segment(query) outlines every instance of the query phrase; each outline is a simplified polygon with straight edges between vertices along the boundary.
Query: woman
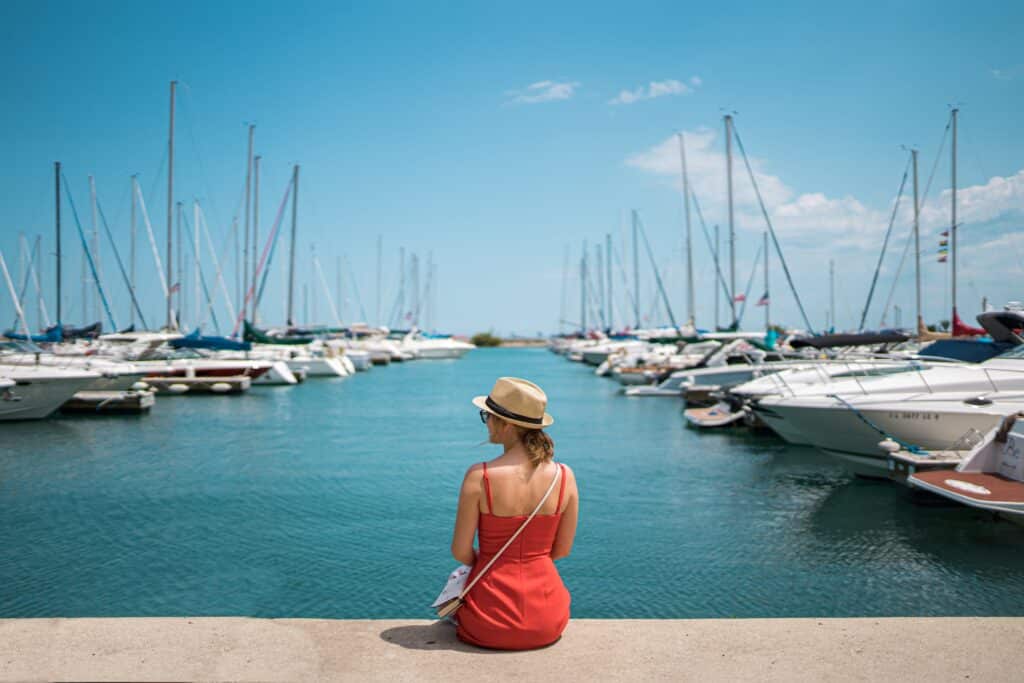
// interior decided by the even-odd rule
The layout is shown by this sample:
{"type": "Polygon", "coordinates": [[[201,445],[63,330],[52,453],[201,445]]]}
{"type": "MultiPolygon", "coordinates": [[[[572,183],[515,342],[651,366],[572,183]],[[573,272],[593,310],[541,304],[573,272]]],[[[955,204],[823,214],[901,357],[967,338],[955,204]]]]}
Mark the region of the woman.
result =
{"type": "Polygon", "coordinates": [[[459,639],[483,647],[508,650],[525,650],[549,645],[559,639],[569,619],[570,597],[552,561],[568,556],[573,543],[578,519],[578,492],[574,475],[568,467],[553,462],[553,441],[542,430],[554,422],[546,410],[547,396],[538,386],[521,378],[500,377],[489,395],[472,399],[488,429],[489,442],[504,446],[502,454],[493,460],[472,466],[466,473],[461,489],[451,549],[455,559],[474,568],[467,580],[467,586],[532,513],[558,475],[559,480],[535,517],[470,591],[457,615],[459,639]],[[479,534],[479,551],[474,550],[473,539],[479,534]]]}

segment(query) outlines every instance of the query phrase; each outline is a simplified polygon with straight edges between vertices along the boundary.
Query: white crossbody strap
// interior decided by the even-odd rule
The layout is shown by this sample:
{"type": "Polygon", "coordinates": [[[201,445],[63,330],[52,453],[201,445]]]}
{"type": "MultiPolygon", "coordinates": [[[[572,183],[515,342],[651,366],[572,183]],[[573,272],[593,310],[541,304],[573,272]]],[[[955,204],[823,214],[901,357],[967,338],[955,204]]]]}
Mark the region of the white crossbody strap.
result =
{"type": "Polygon", "coordinates": [[[470,584],[460,593],[459,597],[460,601],[486,573],[490,568],[500,557],[539,512],[554,489],[562,474],[562,469],[561,465],[557,465],[556,473],[544,496],[530,515],[509,539],[505,544],[492,558],[478,574],[470,584]]]}

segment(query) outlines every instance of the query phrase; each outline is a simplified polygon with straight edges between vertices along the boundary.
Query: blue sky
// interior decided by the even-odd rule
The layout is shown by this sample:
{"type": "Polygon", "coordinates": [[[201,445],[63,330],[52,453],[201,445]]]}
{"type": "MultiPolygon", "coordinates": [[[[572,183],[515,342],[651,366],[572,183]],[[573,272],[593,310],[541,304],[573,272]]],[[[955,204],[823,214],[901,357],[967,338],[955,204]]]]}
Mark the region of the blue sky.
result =
{"type": "MultiPolygon", "coordinates": [[[[592,245],[611,231],[619,249],[622,218],[636,208],[646,225],[677,316],[685,317],[681,198],[672,135],[685,130],[691,149],[691,177],[709,222],[725,224],[722,112],[735,110],[738,129],[756,169],[784,251],[813,325],[822,326],[828,306],[828,260],[836,260],[837,323],[856,326],[906,159],[905,144],[920,147],[922,190],[936,157],[951,102],[960,104],[961,312],[973,316],[983,295],[998,303],[1018,298],[1024,243],[1019,234],[1024,206],[1024,149],[1018,116],[1024,108],[1024,61],[1018,43],[1024,8],[1018,3],[761,4],[688,7],[681,3],[443,3],[248,3],[8,3],[0,7],[0,71],[6,106],[0,109],[0,217],[0,248],[17,272],[19,232],[42,236],[43,253],[53,253],[53,161],[62,160],[82,221],[89,230],[87,175],[95,175],[102,207],[127,259],[130,174],[138,173],[160,245],[165,237],[168,82],[179,79],[175,199],[201,202],[219,251],[230,245],[230,223],[241,207],[248,122],[256,123],[256,152],[262,156],[260,231],[265,237],[295,162],[301,164],[297,312],[303,319],[302,288],[309,286],[318,321],[333,322],[310,260],[314,244],[333,296],[339,257],[349,262],[368,318],[376,318],[376,242],[384,242],[383,316],[387,319],[398,289],[398,247],[437,264],[435,327],[459,333],[555,331],[561,314],[563,259],[571,253],[567,319],[579,319],[575,268],[584,239],[592,245]]],[[[936,236],[948,218],[948,140],[927,202],[922,242],[927,320],[947,317],[946,273],[935,261],[936,236]]],[[[764,229],[737,156],[737,276],[741,288],[747,279],[764,229]]],[[[80,265],[74,223],[64,202],[66,319],[82,320],[80,265]]],[[[694,241],[698,325],[712,325],[713,269],[699,230],[694,241]]],[[[877,326],[909,228],[905,199],[868,321],[877,326]]],[[[159,285],[149,248],[139,233],[139,293],[150,320],[162,320],[159,285]]],[[[802,321],[772,254],[773,319],[796,326],[802,321]]],[[[120,326],[128,319],[128,297],[106,243],[99,258],[120,326]]],[[[263,317],[269,324],[283,319],[282,239],[264,300],[263,317]]],[[[907,322],[913,314],[912,277],[909,260],[892,297],[907,322]]],[[[347,321],[363,317],[346,271],[341,312],[347,321]]],[[[642,272],[641,308],[657,321],[650,271],[642,272]]],[[[53,315],[52,256],[42,264],[48,304],[53,315]]],[[[4,325],[14,317],[6,290],[0,297],[4,325]]],[[[757,309],[747,309],[747,328],[763,321],[757,309]]],[[[230,285],[234,280],[230,254],[221,250],[230,285]]],[[[228,315],[217,297],[221,324],[228,315]]]]}

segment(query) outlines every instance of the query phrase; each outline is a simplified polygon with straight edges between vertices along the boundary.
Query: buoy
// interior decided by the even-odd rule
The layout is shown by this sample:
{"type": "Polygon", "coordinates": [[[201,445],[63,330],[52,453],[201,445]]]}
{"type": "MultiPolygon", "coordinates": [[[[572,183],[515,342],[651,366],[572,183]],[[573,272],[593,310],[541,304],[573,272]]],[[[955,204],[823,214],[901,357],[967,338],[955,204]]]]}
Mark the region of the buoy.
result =
{"type": "Polygon", "coordinates": [[[168,392],[175,394],[182,394],[188,391],[190,387],[186,384],[176,383],[168,386],[167,388],[168,392]]]}
{"type": "Polygon", "coordinates": [[[143,381],[137,381],[130,387],[136,391],[143,391],[147,389],[150,385],[143,381]]]}
{"type": "Polygon", "coordinates": [[[225,393],[231,390],[232,386],[228,383],[222,382],[218,382],[210,385],[210,391],[217,393],[225,393]]]}
{"type": "Polygon", "coordinates": [[[880,441],[878,445],[881,450],[890,454],[895,453],[900,450],[900,445],[896,442],[889,438],[884,439],[886,440],[880,441]]]}

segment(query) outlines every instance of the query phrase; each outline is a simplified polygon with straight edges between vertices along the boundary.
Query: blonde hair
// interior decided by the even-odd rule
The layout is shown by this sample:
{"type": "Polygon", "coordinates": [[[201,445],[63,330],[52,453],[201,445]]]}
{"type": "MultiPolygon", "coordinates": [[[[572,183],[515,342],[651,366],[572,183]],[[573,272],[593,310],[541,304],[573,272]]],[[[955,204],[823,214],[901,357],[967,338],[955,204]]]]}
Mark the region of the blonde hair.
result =
{"type": "Polygon", "coordinates": [[[520,434],[521,440],[529,455],[531,464],[536,467],[553,459],[554,451],[554,442],[552,438],[541,429],[521,429],[520,434]]]}

